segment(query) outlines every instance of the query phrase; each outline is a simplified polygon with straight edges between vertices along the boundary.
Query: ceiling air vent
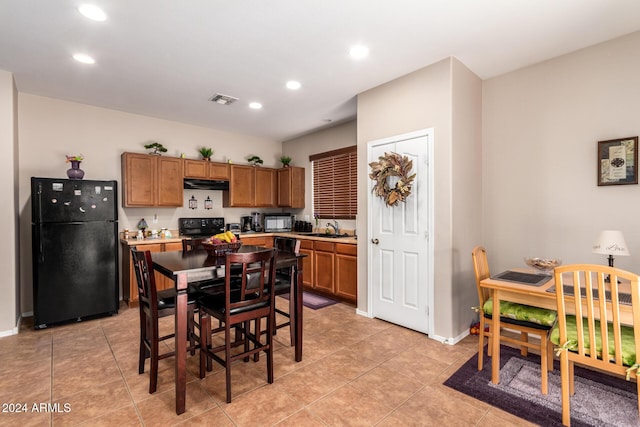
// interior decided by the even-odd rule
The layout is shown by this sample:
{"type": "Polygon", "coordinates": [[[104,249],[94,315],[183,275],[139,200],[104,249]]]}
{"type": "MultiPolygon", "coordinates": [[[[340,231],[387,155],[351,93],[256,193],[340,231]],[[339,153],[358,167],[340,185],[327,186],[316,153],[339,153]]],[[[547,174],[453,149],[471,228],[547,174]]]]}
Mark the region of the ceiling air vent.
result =
{"type": "Polygon", "coordinates": [[[229,105],[238,100],[238,98],[218,93],[208,100],[223,105],[229,105]]]}

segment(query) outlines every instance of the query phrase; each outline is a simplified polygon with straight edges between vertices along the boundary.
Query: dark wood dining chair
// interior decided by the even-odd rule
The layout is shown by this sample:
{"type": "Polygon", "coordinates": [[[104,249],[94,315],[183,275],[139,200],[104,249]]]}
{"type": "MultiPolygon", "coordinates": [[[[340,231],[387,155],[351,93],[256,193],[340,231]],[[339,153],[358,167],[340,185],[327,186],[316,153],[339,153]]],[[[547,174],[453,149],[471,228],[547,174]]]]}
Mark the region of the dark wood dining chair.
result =
{"type": "Polygon", "coordinates": [[[640,412],[640,383],[638,379],[638,355],[640,355],[640,276],[617,268],[600,265],[582,264],[555,267],[554,273],[558,312],[558,321],[551,333],[551,341],[558,346],[560,356],[562,421],[565,426],[570,426],[570,396],[574,394],[574,367],[575,363],[597,370],[635,381],[638,398],[638,408],[640,412]]]}
{"type": "Polygon", "coordinates": [[[268,383],[273,383],[273,316],[275,296],[273,290],[275,279],[275,249],[256,252],[226,254],[225,271],[230,272],[232,268],[240,270],[239,281],[235,282],[230,274],[225,275],[225,292],[221,295],[209,295],[198,298],[199,318],[201,329],[200,378],[204,378],[208,360],[213,359],[224,367],[226,372],[226,402],[231,403],[231,366],[234,361],[242,359],[247,363],[251,355],[266,352],[267,376],[268,383]],[[216,330],[224,331],[224,345],[212,347],[211,316],[223,322],[223,327],[216,330]],[[266,334],[261,334],[261,320],[266,318],[266,334]],[[232,353],[232,347],[244,346],[243,350],[232,353]],[[237,332],[232,342],[231,333],[232,328],[237,332]],[[254,328],[251,332],[251,320],[254,324],[254,328]],[[225,353],[223,358],[219,353],[225,353]]]}
{"type": "MultiPolygon", "coordinates": [[[[158,291],[156,285],[150,251],[140,251],[134,246],[131,251],[138,286],[139,298],[140,331],[139,352],[139,374],[144,373],[144,367],[146,359],[150,359],[150,378],[149,393],[154,393],[157,389],[158,365],[159,360],[174,356],[175,351],[160,353],[159,348],[160,342],[174,338],[176,333],[160,336],[159,327],[159,318],[175,315],[175,309],[176,293],[174,289],[169,289],[158,291]]],[[[190,344],[187,349],[193,354],[199,343],[199,337],[195,333],[195,324],[194,318],[196,306],[195,300],[190,298],[187,305],[188,319],[187,325],[190,344]]]]}
{"type": "MultiPolygon", "coordinates": [[[[274,316],[279,314],[288,320],[278,324],[274,318],[274,334],[278,329],[289,326],[291,347],[295,345],[295,326],[291,316],[295,309],[294,306],[295,302],[293,296],[293,290],[295,269],[293,265],[291,267],[280,269],[276,269],[276,280],[274,288],[274,292],[276,296],[289,293],[289,308],[288,312],[275,307],[274,316]]],[[[274,239],[274,247],[278,249],[278,253],[276,258],[282,254],[287,253],[298,253],[300,248],[300,240],[293,238],[277,236],[274,239]]]]}
{"type": "Polygon", "coordinates": [[[490,327],[492,317],[495,313],[489,291],[480,286],[481,281],[490,277],[489,267],[485,248],[477,245],[472,251],[472,258],[475,274],[479,303],[477,310],[480,316],[480,324],[478,354],[478,371],[483,370],[484,338],[488,338],[488,356],[491,357],[492,340],[494,334],[500,334],[500,341],[518,345],[521,349],[521,355],[526,356],[529,348],[534,349],[540,352],[541,366],[541,394],[548,394],[548,371],[553,371],[553,348],[549,341],[549,333],[556,320],[557,315],[555,311],[513,303],[506,301],[500,301],[499,315],[500,319],[500,331],[484,330],[490,327]],[[506,328],[520,332],[520,339],[514,338],[508,335],[502,334],[502,328],[506,328]],[[540,344],[529,341],[529,334],[540,336],[540,344]]]}

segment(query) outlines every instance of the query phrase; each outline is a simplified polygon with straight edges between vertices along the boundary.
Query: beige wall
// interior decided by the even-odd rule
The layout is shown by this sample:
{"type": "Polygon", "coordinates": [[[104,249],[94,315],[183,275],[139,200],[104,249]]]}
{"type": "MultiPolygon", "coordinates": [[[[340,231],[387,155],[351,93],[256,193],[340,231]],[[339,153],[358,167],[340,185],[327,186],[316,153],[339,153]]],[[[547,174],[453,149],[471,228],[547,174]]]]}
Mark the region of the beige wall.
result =
{"type": "MultiPolygon", "coordinates": [[[[464,212],[454,217],[454,209],[457,203],[464,207],[462,200],[467,193],[480,190],[477,177],[470,179],[469,171],[457,176],[453,174],[456,169],[455,160],[461,160],[463,151],[453,149],[454,143],[453,123],[457,124],[478,126],[472,116],[479,114],[480,81],[452,57],[358,95],[358,166],[367,171],[367,142],[427,128],[434,128],[434,158],[430,165],[434,170],[434,263],[434,285],[435,301],[429,302],[434,318],[434,330],[429,334],[447,339],[461,333],[459,317],[460,307],[453,305],[453,279],[458,273],[455,269],[453,253],[460,249],[455,247],[453,225],[462,226],[468,221],[464,212]],[[473,93],[471,101],[464,100],[469,91],[473,93]],[[453,110],[453,100],[462,105],[453,110]],[[454,198],[454,190],[460,192],[454,198]],[[456,90],[454,99],[454,85],[456,90]]],[[[360,238],[358,245],[358,307],[364,311],[368,311],[367,267],[368,241],[360,238]]],[[[366,230],[368,190],[368,174],[362,172],[359,183],[359,228],[366,230]]],[[[455,134],[464,146],[478,147],[480,129],[455,134]]]]}
{"type": "Polygon", "coordinates": [[[481,214],[482,198],[482,104],[482,80],[458,60],[452,59],[452,66],[452,166],[452,278],[451,299],[452,315],[451,336],[457,337],[468,330],[470,325],[478,316],[469,308],[479,304],[475,284],[475,276],[471,261],[471,249],[482,242],[481,214]]]}
{"type": "MultiPolygon", "coordinates": [[[[313,221],[313,206],[312,173],[311,163],[308,158],[311,155],[356,145],[357,143],[357,128],[356,121],[354,120],[341,124],[291,140],[282,143],[282,148],[283,154],[292,157],[292,165],[305,168],[305,208],[297,211],[291,210],[294,214],[298,215],[298,219],[304,220],[304,217],[308,215],[310,220],[313,221]]],[[[339,224],[341,228],[348,229],[355,229],[355,221],[342,220],[339,224]]]]}
{"type": "Polygon", "coordinates": [[[0,222],[5,225],[2,242],[0,246],[0,269],[3,273],[3,279],[0,285],[2,296],[0,300],[0,336],[17,332],[19,317],[19,288],[17,284],[19,280],[19,273],[17,253],[20,245],[18,231],[17,176],[18,170],[17,107],[18,97],[12,73],[0,70],[0,185],[4,208],[0,210],[0,222]]]}
{"type": "Polygon", "coordinates": [[[498,77],[484,82],[483,119],[483,237],[489,256],[490,267],[495,273],[513,267],[524,267],[523,257],[532,256],[558,257],[565,263],[606,263],[606,257],[590,252],[598,231],[605,229],[618,229],[623,231],[632,256],[615,258],[615,266],[640,273],[640,228],[637,221],[640,208],[640,189],[639,185],[597,186],[597,141],[640,135],[640,54],[640,32],[633,34],[498,77]]]}
{"type": "MultiPolygon", "coordinates": [[[[197,149],[203,146],[212,147],[215,152],[213,157],[215,161],[231,160],[235,163],[246,163],[247,156],[254,154],[263,158],[265,166],[279,167],[282,145],[277,141],[226,132],[60,100],[20,93],[19,97],[20,177],[20,228],[23,244],[20,251],[21,279],[21,309],[24,314],[32,310],[30,176],[65,177],[69,166],[65,161],[65,154],[83,154],[85,158],[81,165],[87,179],[107,180],[116,178],[120,183],[120,154],[125,151],[146,152],[143,145],[151,140],[161,142],[169,150],[165,155],[178,156],[183,151],[188,158],[199,159],[197,149]]],[[[157,227],[177,228],[177,218],[185,216],[224,216],[227,222],[238,222],[241,215],[249,214],[252,209],[228,208],[222,209],[222,191],[185,191],[185,200],[194,194],[199,201],[199,209],[177,208],[119,208],[119,229],[134,228],[140,218],[145,218],[151,227],[154,213],[158,216],[157,227]],[[204,210],[203,201],[208,195],[214,200],[213,210],[204,210]]],[[[122,192],[119,188],[119,207],[122,192]]]]}

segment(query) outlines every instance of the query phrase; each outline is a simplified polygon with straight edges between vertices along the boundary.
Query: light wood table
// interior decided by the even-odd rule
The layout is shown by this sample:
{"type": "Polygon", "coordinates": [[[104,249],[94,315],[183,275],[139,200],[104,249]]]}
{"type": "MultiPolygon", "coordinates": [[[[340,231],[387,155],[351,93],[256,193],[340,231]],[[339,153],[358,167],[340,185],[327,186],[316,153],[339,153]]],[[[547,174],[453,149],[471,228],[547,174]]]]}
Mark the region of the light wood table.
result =
{"type": "MultiPolygon", "coordinates": [[[[499,307],[502,300],[553,310],[557,310],[557,297],[555,291],[555,282],[553,276],[548,276],[549,280],[537,285],[532,285],[493,278],[488,278],[481,281],[480,286],[489,290],[493,301],[493,307],[499,307]]],[[[491,321],[491,329],[493,337],[491,350],[492,354],[492,381],[495,385],[499,383],[500,359],[500,333],[498,332],[500,327],[500,316],[493,315],[491,321]]],[[[620,305],[621,322],[625,324],[633,324],[631,305],[620,305]]],[[[622,283],[620,286],[620,292],[630,292],[629,284],[622,283]]],[[[514,269],[511,271],[516,271],[535,274],[541,274],[535,271],[519,269],[514,269]]],[[[565,301],[570,301],[573,297],[565,295],[565,301]]]]}

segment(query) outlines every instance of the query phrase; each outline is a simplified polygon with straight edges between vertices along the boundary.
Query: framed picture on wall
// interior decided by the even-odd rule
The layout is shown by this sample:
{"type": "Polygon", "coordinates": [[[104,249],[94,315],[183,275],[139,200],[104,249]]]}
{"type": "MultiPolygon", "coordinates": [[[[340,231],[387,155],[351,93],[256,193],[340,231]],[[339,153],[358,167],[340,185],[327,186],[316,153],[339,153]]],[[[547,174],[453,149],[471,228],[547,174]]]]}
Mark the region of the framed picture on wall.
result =
{"type": "Polygon", "coordinates": [[[638,184],[638,136],[633,137],[622,138],[604,141],[598,141],[598,186],[632,184],[638,184]]]}

